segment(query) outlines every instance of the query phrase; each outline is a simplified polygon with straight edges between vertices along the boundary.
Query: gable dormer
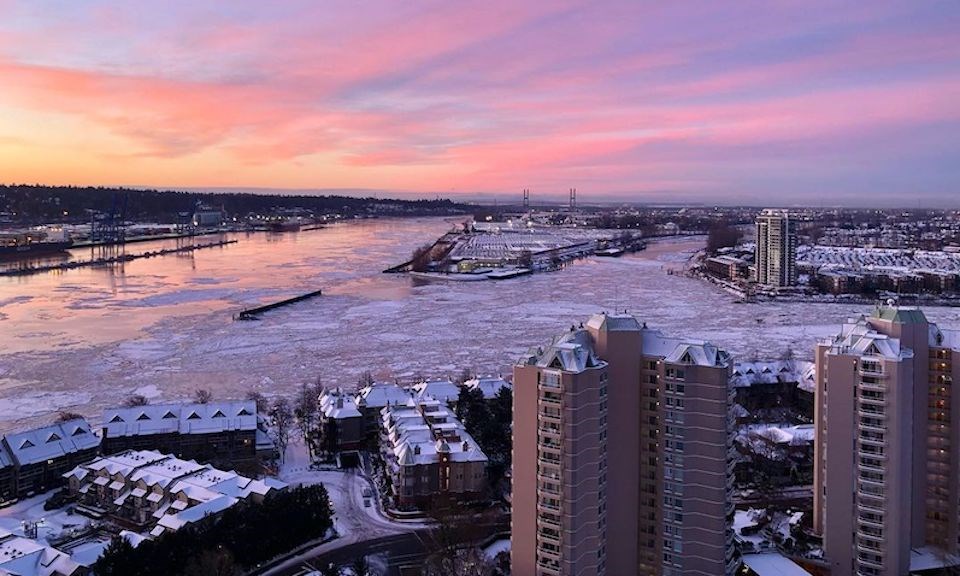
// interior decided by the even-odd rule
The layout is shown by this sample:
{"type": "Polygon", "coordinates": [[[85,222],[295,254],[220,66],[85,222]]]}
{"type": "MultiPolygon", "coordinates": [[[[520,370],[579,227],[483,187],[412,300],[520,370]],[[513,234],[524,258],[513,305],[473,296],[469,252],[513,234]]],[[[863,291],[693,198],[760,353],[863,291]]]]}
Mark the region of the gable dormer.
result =
{"type": "Polygon", "coordinates": [[[188,415],[187,420],[192,420],[201,419],[201,417],[194,411],[193,411],[188,415]]]}
{"type": "Polygon", "coordinates": [[[142,413],[138,416],[137,421],[151,420],[150,419],[150,417],[144,412],[140,412],[142,413]]]}
{"type": "Polygon", "coordinates": [[[125,422],[125,420],[118,414],[116,414],[110,421],[110,423],[116,423],[125,422]]]}
{"type": "Polygon", "coordinates": [[[225,414],[220,410],[219,409],[211,416],[214,418],[226,418],[225,414]]]}
{"type": "Polygon", "coordinates": [[[77,436],[88,433],[86,429],[80,426],[77,426],[74,431],[73,430],[72,436],[77,436]]]}
{"type": "Polygon", "coordinates": [[[253,414],[246,409],[247,408],[243,408],[238,412],[237,416],[250,416],[253,414]]]}
{"type": "Polygon", "coordinates": [[[167,410],[162,417],[162,419],[174,419],[178,417],[172,412],[173,411],[167,410]]]}
{"type": "Polygon", "coordinates": [[[680,359],[680,363],[688,364],[692,364],[695,362],[694,361],[691,354],[690,353],[688,348],[681,357],[680,359]]]}
{"type": "Polygon", "coordinates": [[[21,443],[20,448],[21,450],[25,449],[32,448],[35,446],[28,438],[27,440],[25,440],[21,443]]]}
{"type": "Polygon", "coordinates": [[[54,432],[49,435],[47,439],[47,443],[59,441],[63,438],[56,433],[54,432]]]}

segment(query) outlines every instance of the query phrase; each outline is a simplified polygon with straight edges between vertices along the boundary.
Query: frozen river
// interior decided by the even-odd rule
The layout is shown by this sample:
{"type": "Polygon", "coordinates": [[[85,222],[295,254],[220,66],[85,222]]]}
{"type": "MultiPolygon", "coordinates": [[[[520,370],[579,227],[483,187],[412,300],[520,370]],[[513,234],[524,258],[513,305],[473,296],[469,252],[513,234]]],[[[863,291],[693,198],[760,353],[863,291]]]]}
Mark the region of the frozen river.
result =
{"type": "MultiPolygon", "coordinates": [[[[637,255],[579,261],[561,271],[498,282],[417,284],[407,276],[382,274],[380,270],[404,260],[415,247],[434,240],[452,224],[441,219],[363,221],[302,233],[230,235],[240,241],[229,246],[130,262],[119,268],[84,268],[63,273],[0,279],[0,429],[39,420],[60,409],[79,412],[98,422],[101,409],[137,392],[154,400],[188,398],[196,388],[209,388],[219,398],[241,397],[248,391],[283,392],[320,377],[325,384],[353,387],[360,373],[370,369],[377,377],[456,376],[465,366],[482,373],[506,372],[523,352],[600,310],[626,309],[665,332],[712,340],[741,357],[779,357],[788,346],[800,357],[811,357],[814,340],[835,331],[846,316],[868,311],[868,306],[830,304],[735,304],[732,297],[705,283],[670,273],[702,244],[696,240],[660,243],[637,255]],[[321,288],[324,296],[265,314],[261,321],[234,322],[231,315],[245,306],[321,288]]],[[[927,316],[949,327],[960,327],[960,309],[930,308],[927,316]]],[[[148,251],[173,241],[128,245],[127,252],[148,251]]],[[[89,258],[89,251],[77,250],[72,257],[89,258]]]]}

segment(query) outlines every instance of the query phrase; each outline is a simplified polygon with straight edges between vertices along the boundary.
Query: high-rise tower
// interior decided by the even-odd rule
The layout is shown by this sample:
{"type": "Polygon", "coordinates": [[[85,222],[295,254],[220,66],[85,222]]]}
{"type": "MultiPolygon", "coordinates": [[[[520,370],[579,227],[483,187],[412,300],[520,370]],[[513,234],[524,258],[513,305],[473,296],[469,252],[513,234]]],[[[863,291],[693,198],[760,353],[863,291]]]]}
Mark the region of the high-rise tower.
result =
{"type": "Polygon", "coordinates": [[[731,518],[733,421],[729,413],[733,398],[729,382],[731,361],[725,352],[706,342],[667,337],[629,316],[600,314],[545,346],[531,350],[514,369],[512,568],[516,576],[551,576],[571,574],[630,575],[733,574],[738,566],[730,523],[731,518]]]}
{"type": "Polygon", "coordinates": [[[958,550],[958,492],[960,431],[955,420],[960,411],[960,396],[952,391],[952,383],[960,374],[960,334],[947,332],[928,322],[921,310],[887,304],[878,307],[871,316],[848,320],[837,336],[819,344],[816,350],[817,381],[815,415],[816,425],[814,496],[814,529],[823,536],[825,554],[833,576],[898,576],[934,562],[955,563],[958,550]]]}
{"type": "Polygon", "coordinates": [[[764,209],[756,220],[756,243],[755,254],[756,280],[759,284],[774,287],[784,287],[796,284],[797,280],[796,258],[797,246],[797,236],[794,222],[787,210],[764,209]]]}

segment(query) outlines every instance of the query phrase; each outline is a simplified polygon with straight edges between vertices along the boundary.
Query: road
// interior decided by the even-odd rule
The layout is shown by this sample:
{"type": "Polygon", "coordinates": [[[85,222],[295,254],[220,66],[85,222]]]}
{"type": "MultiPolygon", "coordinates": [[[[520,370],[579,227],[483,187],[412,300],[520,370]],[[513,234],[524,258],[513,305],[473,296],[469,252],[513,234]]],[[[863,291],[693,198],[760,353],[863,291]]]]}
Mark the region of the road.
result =
{"type": "MultiPolygon", "coordinates": [[[[413,531],[386,536],[370,540],[356,541],[356,538],[339,539],[317,547],[263,573],[263,576],[301,576],[319,568],[331,564],[342,567],[347,566],[358,556],[365,556],[380,576],[404,576],[402,568],[415,568],[418,573],[428,555],[440,547],[435,538],[435,528],[422,527],[413,531]]],[[[456,528],[452,538],[457,544],[476,544],[491,536],[509,529],[509,521],[502,518],[495,522],[465,525],[456,528]]]]}

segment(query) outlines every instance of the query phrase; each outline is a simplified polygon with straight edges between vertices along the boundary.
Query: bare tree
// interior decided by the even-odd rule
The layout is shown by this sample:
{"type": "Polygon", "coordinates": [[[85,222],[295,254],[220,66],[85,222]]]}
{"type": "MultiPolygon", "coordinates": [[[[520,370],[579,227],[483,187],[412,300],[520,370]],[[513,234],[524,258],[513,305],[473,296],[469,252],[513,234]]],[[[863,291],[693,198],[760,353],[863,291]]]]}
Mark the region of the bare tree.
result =
{"type": "Polygon", "coordinates": [[[83,418],[80,414],[68,411],[60,411],[56,419],[56,422],[60,423],[83,418]]]}
{"type": "Polygon", "coordinates": [[[471,369],[467,367],[463,368],[459,377],[459,383],[462,384],[470,380],[474,377],[473,373],[471,369]]]}
{"type": "Polygon", "coordinates": [[[271,407],[269,414],[272,420],[278,449],[281,461],[285,460],[285,453],[288,445],[291,432],[291,427],[293,419],[293,414],[287,399],[282,396],[276,399],[271,407]]]}
{"type": "Polygon", "coordinates": [[[149,400],[145,396],[137,394],[135,394],[126,398],[122,404],[126,407],[132,407],[145,406],[149,404],[149,400]]]}
{"type": "Polygon", "coordinates": [[[317,427],[318,417],[318,396],[317,389],[313,386],[303,382],[296,398],[294,406],[294,413],[297,419],[297,423],[311,458],[313,454],[313,441],[317,427]]]}
{"type": "Polygon", "coordinates": [[[194,393],[194,398],[197,403],[203,404],[207,404],[212,400],[213,396],[209,389],[199,388],[194,393]]]}
{"type": "Polygon", "coordinates": [[[246,396],[246,399],[255,401],[256,407],[258,413],[267,413],[269,409],[269,405],[267,400],[264,395],[257,391],[249,391],[246,396]]]}
{"type": "Polygon", "coordinates": [[[361,389],[374,383],[374,379],[370,371],[365,371],[359,376],[358,383],[358,388],[362,388],[361,389]]]}

